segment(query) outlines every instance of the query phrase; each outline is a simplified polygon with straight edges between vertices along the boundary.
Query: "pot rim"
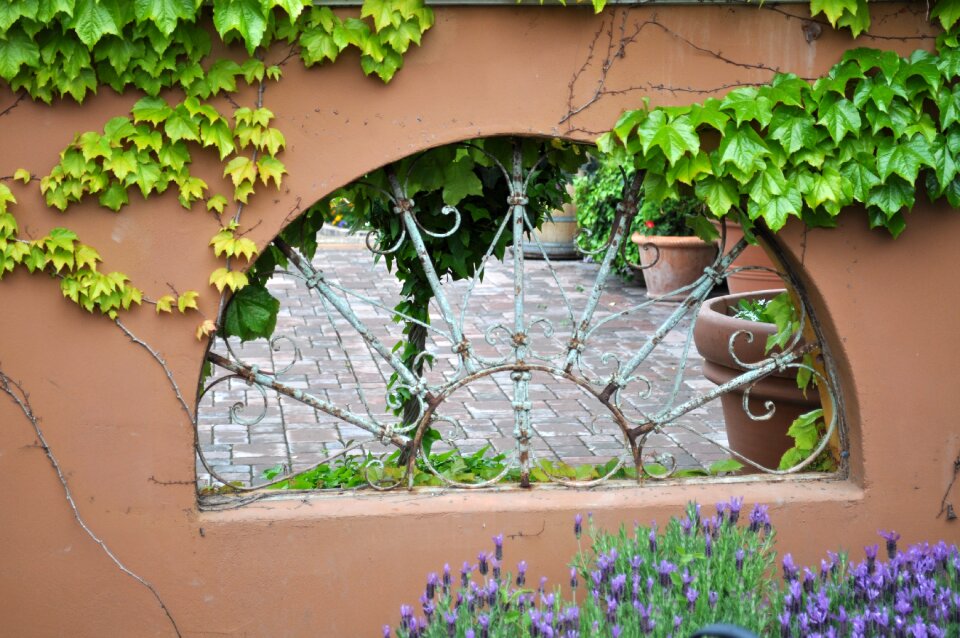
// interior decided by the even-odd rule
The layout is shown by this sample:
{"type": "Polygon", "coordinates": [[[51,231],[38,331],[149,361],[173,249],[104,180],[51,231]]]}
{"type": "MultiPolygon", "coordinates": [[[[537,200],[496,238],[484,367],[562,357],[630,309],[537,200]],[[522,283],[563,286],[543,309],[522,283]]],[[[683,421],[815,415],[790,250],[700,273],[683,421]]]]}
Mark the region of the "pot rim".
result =
{"type": "Polygon", "coordinates": [[[716,242],[707,242],[694,235],[692,236],[647,236],[635,231],[631,236],[631,241],[640,246],[647,244],[653,244],[659,246],[666,246],[687,248],[716,247],[716,242]]]}

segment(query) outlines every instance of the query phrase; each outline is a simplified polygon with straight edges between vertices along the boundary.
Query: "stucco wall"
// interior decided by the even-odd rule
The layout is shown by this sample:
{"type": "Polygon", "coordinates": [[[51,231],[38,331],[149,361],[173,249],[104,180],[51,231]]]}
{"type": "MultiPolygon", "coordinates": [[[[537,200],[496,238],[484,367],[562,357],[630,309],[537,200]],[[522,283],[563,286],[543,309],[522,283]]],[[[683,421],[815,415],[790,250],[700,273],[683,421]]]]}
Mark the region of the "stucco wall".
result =
{"type": "MultiPolygon", "coordinates": [[[[131,569],[153,583],[186,636],[376,636],[382,623],[395,621],[399,603],[415,600],[426,572],[476,556],[496,532],[519,536],[507,542],[507,563],[526,558],[533,572],[561,578],[556,558],[573,552],[570,520],[577,511],[591,510],[600,524],[667,518],[692,497],[708,503],[736,494],[771,504],[781,543],[809,562],[830,547],[860,548],[881,528],[898,528],[908,540],[942,537],[959,540],[956,524],[935,518],[960,445],[954,410],[954,366],[960,347],[953,320],[960,309],[953,278],[954,232],[960,233],[960,216],[922,207],[909,216],[909,230],[897,241],[867,229],[863,215],[851,211],[837,230],[809,232],[789,227],[782,237],[809,286],[838,362],[851,437],[851,476],[844,481],[668,486],[574,492],[552,489],[487,493],[426,493],[305,498],[263,502],[229,512],[200,512],[194,489],[193,429],[159,365],[108,320],[92,317],[62,298],[55,279],[18,272],[0,282],[0,370],[22,383],[88,524],[131,569]]],[[[814,78],[836,61],[845,48],[865,44],[908,50],[933,43],[928,39],[854,41],[826,29],[819,40],[806,41],[797,5],[777,8],[657,7],[631,9],[626,15],[625,33],[640,30],[611,68],[597,101],[562,123],[596,93],[607,28],[619,33],[620,10],[593,17],[588,11],[528,8],[438,8],[437,23],[388,88],[361,75],[356,59],[308,72],[293,61],[284,66],[285,80],[269,86],[263,102],[276,113],[289,145],[282,158],[290,172],[281,192],[264,191],[243,212],[243,223],[261,246],[311,202],[366,171],[429,146],[481,135],[519,132],[590,140],[646,94],[655,103],[684,103],[714,87],[769,78],[769,69],[743,66],[756,63],[814,78]],[[726,62],[688,44],[723,53],[726,62]]],[[[13,403],[0,395],[0,613],[4,633],[38,636],[171,635],[171,627],[149,592],[117,569],[79,527],[26,419],[13,403]]],[[[154,298],[174,288],[202,290],[201,312],[212,318],[218,301],[207,277],[218,266],[207,244],[218,225],[208,214],[183,211],[171,193],[144,203],[137,194],[119,215],[87,203],[62,214],[46,209],[34,184],[13,186],[22,236],[39,238],[52,226],[67,225],[104,255],[104,269],[119,270],[154,298]]],[[[109,117],[126,113],[136,98],[103,91],[81,107],[64,102],[52,108],[23,101],[0,118],[0,177],[22,167],[43,176],[76,132],[100,128],[109,117]]],[[[148,307],[122,317],[129,329],[162,355],[191,408],[205,346],[194,338],[197,317],[157,317],[148,307]]],[[[877,34],[915,38],[927,29],[922,10],[884,4],[874,11],[877,34]]],[[[226,192],[216,160],[198,159],[195,168],[217,192],[226,192]]],[[[17,97],[0,91],[0,112],[17,97]]],[[[253,104],[253,94],[240,92],[238,103],[253,104]]]]}

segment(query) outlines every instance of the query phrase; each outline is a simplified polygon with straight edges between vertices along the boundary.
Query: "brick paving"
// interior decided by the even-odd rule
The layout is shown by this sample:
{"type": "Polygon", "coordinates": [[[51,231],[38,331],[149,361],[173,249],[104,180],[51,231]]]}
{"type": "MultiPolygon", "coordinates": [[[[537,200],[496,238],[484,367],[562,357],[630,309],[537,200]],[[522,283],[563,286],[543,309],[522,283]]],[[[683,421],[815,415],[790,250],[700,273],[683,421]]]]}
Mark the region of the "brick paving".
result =
{"type": "MultiPolygon", "coordinates": [[[[281,339],[275,352],[264,341],[231,344],[240,359],[267,370],[293,363],[281,380],[340,406],[364,414],[364,399],[373,415],[385,423],[393,421],[386,408],[384,392],[391,370],[370,352],[361,338],[332,308],[325,308],[318,296],[292,277],[276,276],[268,286],[281,303],[276,333],[295,341],[302,357],[294,362],[292,344],[281,339]]],[[[371,438],[367,432],[289,398],[267,393],[265,417],[257,424],[231,423],[229,409],[237,402],[250,404],[238,416],[249,418],[261,413],[264,402],[257,389],[236,378],[213,387],[201,403],[198,422],[200,443],[209,462],[225,480],[257,485],[265,469],[282,464],[300,471],[346,445],[371,438]]],[[[625,453],[620,431],[603,406],[574,383],[535,372],[530,387],[535,457],[562,460],[570,464],[601,463],[625,453]]],[[[546,336],[540,326],[532,329],[531,347],[542,356],[563,351],[572,322],[559,290],[564,290],[577,320],[599,269],[595,263],[574,261],[554,262],[556,280],[543,261],[527,261],[526,313],[551,320],[555,334],[546,336]]],[[[500,452],[513,449],[512,381],[506,373],[478,379],[452,393],[440,411],[463,426],[455,445],[466,454],[487,445],[500,452]]],[[[331,281],[390,308],[399,300],[399,284],[361,243],[342,238],[325,238],[314,262],[331,281]]],[[[649,437],[647,447],[652,454],[670,453],[681,467],[704,467],[727,456],[709,441],[726,442],[719,402],[715,401],[677,420],[689,430],[673,427],[649,437]]],[[[510,327],[513,317],[512,266],[492,261],[469,301],[463,329],[481,355],[506,354],[506,344],[487,345],[482,337],[490,326],[502,322],[510,327]]],[[[636,314],[609,321],[592,336],[584,356],[586,373],[596,377],[609,375],[613,362],[603,363],[601,355],[612,352],[624,362],[677,306],[654,303],[636,314]]],[[[651,381],[651,395],[642,398],[643,383],[634,383],[624,395],[628,415],[636,409],[662,409],[671,391],[684,350],[689,321],[680,324],[637,371],[651,381]]],[[[636,284],[611,277],[594,321],[643,302],[645,290],[636,284]]],[[[350,304],[357,316],[389,346],[399,340],[401,327],[391,321],[390,313],[353,297],[350,304]]],[[[714,386],[700,375],[701,360],[691,344],[676,403],[714,386]]],[[[438,354],[433,367],[426,375],[431,382],[454,373],[454,361],[449,342],[431,332],[427,350],[438,354]]],[[[460,312],[466,281],[445,284],[456,314],[460,312]]],[[[383,453],[393,450],[375,441],[363,445],[357,452],[383,453]]],[[[201,486],[212,484],[208,475],[198,461],[198,479],[201,486]]],[[[445,423],[438,428],[446,435],[454,435],[453,427],[445,423]]],[[[435,307],[431,312],[433,325],[443,325],[435,307]]]]}

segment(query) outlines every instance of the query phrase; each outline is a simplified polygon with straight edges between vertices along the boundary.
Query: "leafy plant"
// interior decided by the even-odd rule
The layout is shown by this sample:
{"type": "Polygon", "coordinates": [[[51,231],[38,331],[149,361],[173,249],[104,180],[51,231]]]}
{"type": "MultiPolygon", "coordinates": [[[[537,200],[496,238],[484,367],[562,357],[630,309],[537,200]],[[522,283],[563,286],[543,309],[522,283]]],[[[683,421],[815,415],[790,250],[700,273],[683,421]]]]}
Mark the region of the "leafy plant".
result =
{"type": "MultiPolygon", "coordinates": [[[[363,486],[369,483],[395,483],[404,479],[407,469],[398,450],[378,458],[370,454],[343,457],[273,485],[270,489],[346,489],[363,486]]],[[[502,482],[516,482],[520,480],[519,468],[506,469],[506,454],[493,452],[488,445],[466,456],[456,449],[440,452],[428,452],[426,461],[422,456],[417,458],[413,480],[415,486],[445,486],[438,474],[451,481],[463,483],[476,483],[488,481],[502,475],[502,482]]],[[[624,467],[613,473],[618,461],[613,459],[603,464],[585,464],[573,466],[561,461],[540,460],[531,473],[531,482],[549,483],[553,477],[579,481],[588,481],[610,475],[614,479],[636,479],[636,468],[624,467]]],[[[744,466],[731,458],[713,463],[708,469],[692,468],[677,471],[672,476],[679,478],[716,475],[737,471],[744,466]]],[[[657,462],[644,465],[645,472],[652,476],[667,475],[668,469],[657,462]]],[[[263,472],[263,478],[272,480],[287,470],[283,465],[278,465],[263,472]]]]}
{"type": "MultiPolygon", "coordinates": [[[[608,244],[616,215],[616,208],[621,199],[625,178],[629,178],[633,171],[632,166],[621,167],[611,161],[595,161],[591,162],[592,169],[578,173],[573,179],[574,193],[577,215],[577,225],[581,230],[577,240],[578,247],[596,261],[603,260],[603,250],[608,244]]],[[[630,264],[639,264],[639,248],[627,239],[632,233],[640,230],[642,221],[638,215],[627,230],[623,250],[618,254],[613,262],[612,267],[617,274],[625,278],[633,278],[635,271],[639,277],[641,272],[631,270],[630,264]]]]}

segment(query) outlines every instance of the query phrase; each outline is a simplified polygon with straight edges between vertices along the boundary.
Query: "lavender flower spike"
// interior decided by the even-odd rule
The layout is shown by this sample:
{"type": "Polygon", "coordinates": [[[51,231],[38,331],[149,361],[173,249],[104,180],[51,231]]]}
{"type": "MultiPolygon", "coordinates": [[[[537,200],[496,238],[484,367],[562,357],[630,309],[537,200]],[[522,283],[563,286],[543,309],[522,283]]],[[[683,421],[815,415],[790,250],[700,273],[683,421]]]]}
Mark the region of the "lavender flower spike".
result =
{"type": "Polygon", "coordinates": [[[884,538],[886,542],[886,547],[889,559],[893,560],[897,553],[897,543],[900,539],[901,535],[895,531],[892,530],[888,532],[882,530],[878,532],[880,536],[884,538]]]}
{"type": "Polygon", "coordinates": [[[495,557],[497,561],[502,561],[503,557],[503,542],[504,538],[502,533],[493,537],[493,541],[495,546],[495,557]]]}
{"type": "Polygon", "coordinates": [[[577,539],[580,539],[582,534],[582,526],[583,518],[582,514],[575,514],[574,525],[574,532],[577,539]]]}

